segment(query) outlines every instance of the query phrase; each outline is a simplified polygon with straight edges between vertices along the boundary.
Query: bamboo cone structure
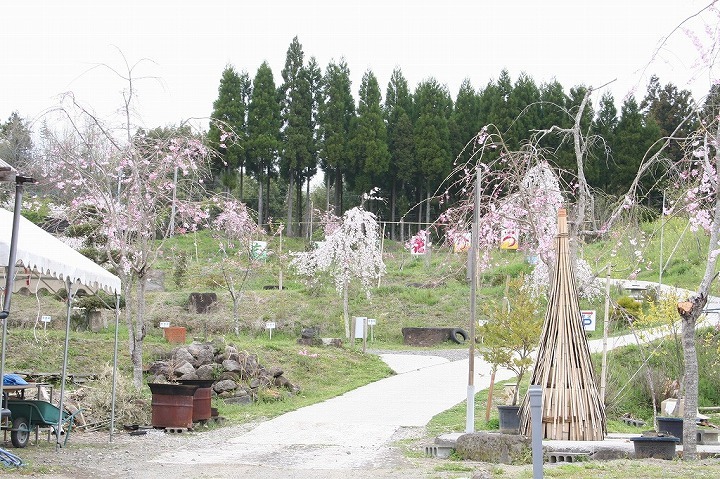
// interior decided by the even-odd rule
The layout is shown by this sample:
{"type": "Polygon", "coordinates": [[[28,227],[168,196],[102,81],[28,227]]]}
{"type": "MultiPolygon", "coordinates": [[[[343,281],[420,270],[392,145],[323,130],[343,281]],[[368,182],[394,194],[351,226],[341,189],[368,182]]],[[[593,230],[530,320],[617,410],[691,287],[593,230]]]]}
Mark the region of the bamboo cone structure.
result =
{"type": "MultiPolygon", "coordinates": [[[[542,386],[542,438],[556,440],[603,440],[606,432],[606,415],[594,377],[590,353],[581,318],[576,282],[570,255],[566,210],[561,208],[558,213],[558,233],[555,240],[556,252],[556,261],[551,280],[551,290],[537,357],[530,384],[542,386]]],[[[531,426],[529,400],[526,396],[521,409],[521,432],[529,436],[531,426]]]]}

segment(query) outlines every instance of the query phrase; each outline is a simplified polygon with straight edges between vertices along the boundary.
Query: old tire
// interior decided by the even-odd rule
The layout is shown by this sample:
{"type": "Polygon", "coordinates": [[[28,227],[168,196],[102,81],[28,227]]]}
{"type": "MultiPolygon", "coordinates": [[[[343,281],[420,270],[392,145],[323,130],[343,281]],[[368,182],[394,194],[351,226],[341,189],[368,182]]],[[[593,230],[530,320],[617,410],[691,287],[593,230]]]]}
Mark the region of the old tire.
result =
{"type": "Polygon", "coordinates": [[[22,417],[13,418],[12,422],[11,441],[14,447],[19,448],[23,448],[27,446],[29,440],[30,432],[29,424],[27,418],[20,416],[22,417]]]}
{"type": "Polygon", "coordinates": [[[456,344],[460,344],[468,339],[468,334],[462,329],[460,328],[456,328],[451,330],[450,335],[450,340],[456,343],[456,344]],[[462,337],[462,341],[458,340],[458,336],[462,337]]]}

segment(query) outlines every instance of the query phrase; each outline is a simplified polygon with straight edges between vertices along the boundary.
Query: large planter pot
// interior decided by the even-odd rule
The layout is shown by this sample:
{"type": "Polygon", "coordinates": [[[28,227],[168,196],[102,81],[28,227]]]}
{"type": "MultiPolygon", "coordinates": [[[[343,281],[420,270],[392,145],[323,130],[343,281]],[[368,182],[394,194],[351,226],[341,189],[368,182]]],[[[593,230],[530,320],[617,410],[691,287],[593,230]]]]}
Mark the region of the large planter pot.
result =
{"type": "Polygon", "coordinates": [[[636,459],[652,458],[659,459],[671,460],[675,457],[676,449],[679,439],[673,436],[642,436],[631,438],[634,444],[636,459]]]}
{"type": "Polygon", "coordinates": [[[519,434],[520,419],[519,414],[520,406],[514,405],[499,405],[497,407],[499,414],[499,424],[501,433],[510,434],[519,434]]]}
{"type": "Polygon", "coordinates": [[[197,385],[165,384],[155,383],[149,383],[148,385],[152,393],[152,416],[151,423],[153,427],[172,428],[187,428],[189,429],[193,427],[193,397],[198,387],[197,385]]]}
{"type": "Polygon", "coordinates": [[[178,380],[179,384],[199,386],[198,387],[193,396],[193,408],[192,419],[193,423],[207,420],[212,417],[211,399],[212,395],[212,386],[215,380],[204,380],[199,379],[195,380],[178,380]]]}
{"type": "Polygon", "coordinates": [[[683,418],[675,417],[661,417],[657,416],[657,428],[659,433],[665,433],[670,434],[675,437],[679,439],[679,443],[682,444],[683,428],[683,418]]]}

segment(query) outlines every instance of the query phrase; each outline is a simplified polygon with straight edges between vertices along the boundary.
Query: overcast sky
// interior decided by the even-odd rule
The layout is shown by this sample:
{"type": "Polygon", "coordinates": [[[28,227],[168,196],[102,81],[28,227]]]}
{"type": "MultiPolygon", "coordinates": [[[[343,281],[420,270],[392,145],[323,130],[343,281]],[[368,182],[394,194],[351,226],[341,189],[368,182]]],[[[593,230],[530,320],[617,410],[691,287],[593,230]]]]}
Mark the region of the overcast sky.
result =
{"type": "MultiPolygon", "coordinates": [[[[507,67],[514,81],[523,70],[539,84],[556,78],[567,89],[580,83],[597,87],[617,78],[610,88],[619,101],[630,91],[642,99],[649,76],[656,72],[663,83],[672,82],[700,97],[710,88],[707,74],[696,77],[693,64],[697,55],[687,35],[677,30],[657,55],[653,55],[661,40],[670,34],[679,23],[708,4],[710,0],[461,0],[427,1],[365,0],[361,2],[310,0],[242,1],[73,0],[25,1],[2,2],[0,20],[0,121],[5,121],[13,110],[33,121],[58,102],[57,95],[71,90],[79,100],[105,115],[121,106],[124,83],[107,69],[93,67],[103,63],[123,71],[123,54],[135,67],[135,77],[157,77],[136,82],[143,125],[150,127],[210,116],[222,71],[228,63],[254,76],[261,61],[268,60],[278,85],[288,46],[297,34],[307,57],[315,56],[323,70],[331,60],[347,59],[356,95],[363,73],[370,68],[378,78],[383,94],[393,68],[399,65],[413,90],[417,83],[431,76],[446,85],[454,99],[463,78],[469,78],[475,88],[481,88],[507,67]]],[[[705,21],[717,20],[707,13],[687,24],[702,33],[705,21]]]]}

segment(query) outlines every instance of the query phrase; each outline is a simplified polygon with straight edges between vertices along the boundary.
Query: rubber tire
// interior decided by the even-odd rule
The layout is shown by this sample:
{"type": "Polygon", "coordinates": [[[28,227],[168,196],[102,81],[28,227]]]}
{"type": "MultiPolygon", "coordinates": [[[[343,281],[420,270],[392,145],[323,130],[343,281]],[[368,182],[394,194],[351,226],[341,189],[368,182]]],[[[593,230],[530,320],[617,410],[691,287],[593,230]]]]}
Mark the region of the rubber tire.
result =
{"type": "Polygon", "coordinates": [[[21,416],[12,420],[12,424],[11,439],[13,446],[17,448],[22,448],[26,447],[29,441],[30,434],[30,430],[29,425],[27,418],[21,416]]]}
{"type": "Polygon", "coordinates": [[[450,340],[456,343],[457,344],[461,344],[461,343],[466,341],[468,337],[468,335],[463,329],[459,328],[456,328],[451,330],[450,335],[450,340]],[[458,340],[457,335],[458,337],[458,335],[462,337],[462,341],[458,340]]]}

